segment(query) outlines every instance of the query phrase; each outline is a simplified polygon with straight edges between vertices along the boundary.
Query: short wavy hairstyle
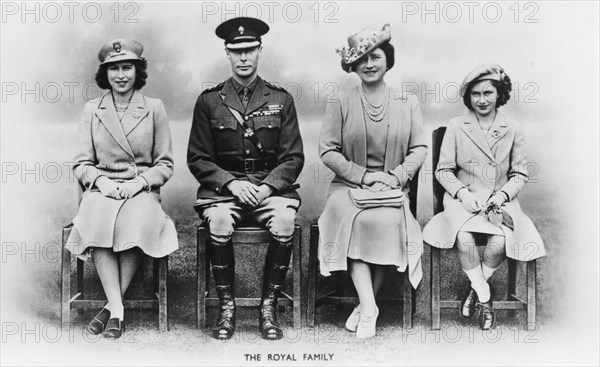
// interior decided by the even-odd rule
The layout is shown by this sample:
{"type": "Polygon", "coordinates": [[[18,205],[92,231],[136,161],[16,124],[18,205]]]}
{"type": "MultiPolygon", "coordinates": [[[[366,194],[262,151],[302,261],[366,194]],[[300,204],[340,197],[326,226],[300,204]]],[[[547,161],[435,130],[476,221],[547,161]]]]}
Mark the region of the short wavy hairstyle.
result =
{"type": "MultiPolygon", "coordinates": [[[[146,84],[146,80],[148,76],[147,71],[147,62],[146,58],[141,60],[124,60],[131,62],[135,66],[136,76],[133,88],[135,90],[140,90],[146,84]]],[[[98,86],[102,89],[112,89],[108,80],[107,70],[109,66],[114,63],[107,63],[99,66],[98,70],[95,76],[95,80],[98,86]]]]}
{"type": "MultiPolygon", "coordinates": [[[[510,98],[510,94],[512,90],[512,83],[508,75],[504,74],[504,76],[501,81],[489,80],[492,85],[496,88],[498,94],[498,98],[496,102],[496,109],[506,104],[510,98]]],[[[481,81],[476,79],[471,82],[467,87],[465,93],[463,97],[463,102],[469,110],[473,110],[471,103],[471,92],[474,85],[481,81]]]]}
{"type": "MultiPolygon", "coordinates": [[[[395,63],[394,48],[392,44],[388,42],[386,42],[376,47],[381,49],[386,57],[386,66],[388,71],[393,67],[395,63]]],[[[351,64],[345,64],[342,60],[341,65],[342,69],[348,73],[355,72],[358,64],[366,55],[365,55],[351,64]]]]}

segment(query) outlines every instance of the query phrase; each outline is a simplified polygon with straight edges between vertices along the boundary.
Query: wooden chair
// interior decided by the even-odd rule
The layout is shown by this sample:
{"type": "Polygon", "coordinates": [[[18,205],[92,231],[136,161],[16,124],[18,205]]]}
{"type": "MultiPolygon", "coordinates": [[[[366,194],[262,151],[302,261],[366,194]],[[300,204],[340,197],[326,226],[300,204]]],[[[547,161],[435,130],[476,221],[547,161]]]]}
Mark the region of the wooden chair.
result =
{"type": "MultiPolygon", "coordinates": [[[[318,224],[315,222],[310,225],[310,245],[309,254],[307,298],[308,302],[306,318],[307,325],[314,328],[316,316],[316,307],[321,304],[354,305],[358,303],[358,297],[348,297],[344,295],[344,277],[346,272],[335,272],[331,275],[334,277],[335,289],[317,297],[317,293],[319,273],[318,257],[319,229],[318,224]]],[[[408,329],[413,328],[413,316],[415,309],[414,299],[415,291],[410,283],[407,269],[403,276],[403,294],[402,298],[384,298],[378,297],[378,301],[389,301],[403,304],[403,328],[408,329]]],[[[417,213],[417,196],[419,171],[417,171],[409,184],[410,189],[409,193],[410,211],[416,219],[417,213]]]]}
{"type": "MultiPolygon", "coordinates": [[[[98,300],[84,299],[84,262],[73,256],[69,250],[65,249],[65,245],[74,225],[70,224],[62,229],[62,269],[61,273],[62,285],[62,310],[61,312],[63,325],[71,323],[70,313],[72,309],[80,309],[93,308],[100,309],[106,304],[107,300],[98,300]],[[72,261],[74,257],[76,259],[76,283],[75,285],[76,293],[72,295],[71,275],[72,261]]],[[[153,259],[153,275],[154,299],[132,300],[123,300],[125,309],[147,309],[158,308],[159,318],[159,331],[163,332],[168,330],[167,305],[167,286],[168,256],[157,259],[153,259]]]]}
{"type": "MultiPolygon", "coordinates": [[[[208,227],[201,225],[197,228],[197,327],[198,329],[206,327],[206,315],[207,307],[218,307],[218,298],[210,295],[215,293],[210,289],[207,289],[210,282],[211,273],[210,270],[210,252],[208,248],[210,244],[210,233],[208,227]]],[[[301,273],[301,231],[299,226],[295,225],[293,240],[293,249],[291,262],[293,285],[292,296],[286,292],[280,292],[284,297],[278,298],[278,306],[292,306],[293,310],[293,326],[296,328],[301,326],[301,289],[300,285],[301,273]]],[[[268,245],[272,237],[267,229],[260,227],[253,227],[242,226],[236,228],[233,233],[232,238],[234,244],[268,245]]],[[[237,307],[258,307],[262,298],[256,297],[240,298],[236,296],[235,301],[237,307]]],[[[262,264],[255,269],[262,274],[264,266],[262,264]]]]}
{"type": "MultiPolygon", "coordinates": [[[[536,327],[536,260],[531,260],[526,263],[526,275],[527,292],[524,300],[516,295],[517,282],[516,275],[519,262],[513,259],[507,258],[508,264],[508,277],[507,300],[503,301],[493,301],[493,307],[497,310],[508,310],[509,316],[514,316],[516,310],[526,309],[527,313],[527,319],[526,330],[534,330],[536,327]]],[[[442,249],[431,246],[431,317],[432,329],[439,330],[441,322],[441,309],[459,309],[461,300],[449,300],[441,298],[441,255],[442,249]]],[[[432,167],[437,167],[439,159],[441,144],[447,127],[440,127],[432,132],[432,167]]],[[[434,176],[433,183],[433,209],[434,215],[443,211],[443,197],[445,190],[434,176]]]]}

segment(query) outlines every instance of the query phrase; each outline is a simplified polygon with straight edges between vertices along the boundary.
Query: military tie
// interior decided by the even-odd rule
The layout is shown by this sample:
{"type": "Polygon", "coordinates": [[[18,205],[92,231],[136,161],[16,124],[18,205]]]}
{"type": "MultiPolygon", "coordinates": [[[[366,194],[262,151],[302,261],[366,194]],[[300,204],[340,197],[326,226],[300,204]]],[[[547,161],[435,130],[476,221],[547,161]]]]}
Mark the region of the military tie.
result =
{"type": "Polygon", "coordinates": [[[249,89],[247,86],[243,88],[242,102],[244,107],[244,109],[246,109],[248,105],[249,101],[249,89]]]}

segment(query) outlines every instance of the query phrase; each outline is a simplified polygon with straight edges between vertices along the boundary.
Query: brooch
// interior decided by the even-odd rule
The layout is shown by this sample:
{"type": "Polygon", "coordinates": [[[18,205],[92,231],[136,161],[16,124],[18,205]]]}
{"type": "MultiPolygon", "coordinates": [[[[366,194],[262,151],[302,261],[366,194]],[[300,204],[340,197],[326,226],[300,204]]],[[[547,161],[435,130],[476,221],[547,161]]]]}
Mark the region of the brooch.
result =
{"type": "Polygon", "coordinates": [[[494,130],[492,133],[492,137],[496,139],[498,139],[500,136],[500,131],[498,130],[494,130]]]}
{"type": "Polygon", "coordinates": [[[141,117],[141,113],[137,110],[135,110],[132,114],[132,116],[136,119],[140,118],[141,117]]]}
{"type": "Polygon", "coordinates": [[[407,100],[407,97],[405,95],[398,93],[399,94],[395,94],[394,97],[395,99],[399,99],[404,102],[408,101],[407,100]]]}

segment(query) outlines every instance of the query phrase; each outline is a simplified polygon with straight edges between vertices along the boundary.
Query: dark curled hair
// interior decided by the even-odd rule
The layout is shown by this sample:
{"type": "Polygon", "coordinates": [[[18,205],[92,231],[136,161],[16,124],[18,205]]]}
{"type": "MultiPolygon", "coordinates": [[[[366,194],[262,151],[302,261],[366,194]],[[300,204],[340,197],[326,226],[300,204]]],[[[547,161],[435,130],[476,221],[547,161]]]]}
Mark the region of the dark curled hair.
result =
{"type": "MultiPolygon", "coordinates": [[[[147,62],[145,58],[141,60],[124,60],[132,63],[135,67],[136,77],[133,88],[135,90],[140,90],[146,84],[146,80],[148,76],[147,71],[147,62]]],[[[95,76],[95,80],[98,86],[102,89],[111,89],[110,82],[109,84],[107,73],[108,67],[113,63],[107,63],[99,66],[98,70],[95,76]]]]}
{"type": "MultiPolygon", "coordinates": [[[[388,42],[386,42],[376,47],[381,49],[386,57],[386,62],[387,70],[390,70],[394,65],[395,61],[394,52],[394,48],[392,44],[388,42]]],[[[345,64],[342,60],[341,65],[342,69],[348,73],[355,72],[358,64],[366,55],[365,55],[354,62],[350,64],[345,64]]]]}
{"type": "MultiPolygon", "coordinates": [[[[488,80],[496,89],[498,94],[498,98],[496,102],[496,109],[506,104],[510,97],[510,93],[512,90],[512,84],[510,79],[508,75],[504,74],[502,81],[488,80]]],[[[469,110],[473,110],[471,103],[471,92],[474,85],[481,81],[476,79],[470,83],[467,88],[463,97],[463,101],[465,105],[469,110]]]]}

